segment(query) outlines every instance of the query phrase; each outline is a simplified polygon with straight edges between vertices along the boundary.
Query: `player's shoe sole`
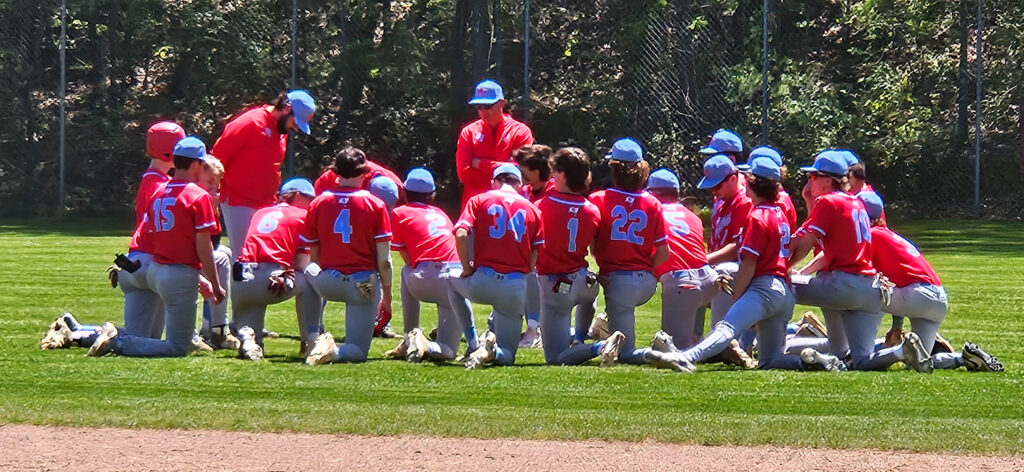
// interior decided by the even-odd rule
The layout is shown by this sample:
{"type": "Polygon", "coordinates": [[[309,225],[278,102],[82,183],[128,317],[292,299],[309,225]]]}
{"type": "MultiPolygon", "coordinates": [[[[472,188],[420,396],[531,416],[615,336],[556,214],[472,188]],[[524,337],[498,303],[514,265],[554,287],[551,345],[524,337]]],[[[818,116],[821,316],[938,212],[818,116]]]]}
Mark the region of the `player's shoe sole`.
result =
{"type": "Polygon", "coordinates": [[[490,331],[486,331],[481,338],[482,342],[477,350],[471,353],[465,363],[466,369],[469,370],[478,368],[494,360],[495,356],[496,340],[496,335],[490,331]]]}
{"type": "Polygon", "coordinates": [[[602,312],[595,315],[588,330],[588,337],[595,341],[603,340],[607,339],[610,335],[608,315],[602,312]]]}
{"type": "Polygon", "coordinates": [[[309,354],[306,358],[305,363],[311,366],[332,363],[335,359],[337,346],[332,334],[327,332],[318,336],[315,343],[311,349],[309,354]]]}
{"type": "Polygon", "coordinates": [[[238,353],[240,358],[256,361],[263,359],[264,355],[262,347],[256,342],[254,330],[250,326],[246,326],[239,329],[239,336],[241,336],[241,341],[238,353]]]}
{"type": "Polygon", "coordinates": [[[541,346],[540,338],[541,340],[539,328],[528,328],[521,336],[519,344],[519,348],[537,348],[541,346]]]}
{"type": "Polygon", "coordinates": [[[110,322],[105,322],[102,326],[99,334],[93,344],[89,349],[86,356],[93,357],[98,357],[103,356],[112,351],[118,334],[117,328],[110,322]]]}
{"type": "Polygon", "coordinates": [[[671,357],[667,352],[653,350],[645,352],[645,360],[656,368],[667,369],[682,373],[693,373],[695,369],[692,363],[677,360],[671,357]]]}
{"type": "Polygon", "coordinates": [[[966,369],[970,371],[997,372],[1004,372],[1004,367],[997,357],[991,355],[986,352],[973,343],[966,342],[962,351],[962,356],[966,369]]]}
{"type": "Polygon", "coordinates": [[[71,336],[71,330],[63,317],[57,317],[50,325],[47,332],[40,342],[40,349],[45,350],[69,348],[73,342],[71,336]]]}
{"type": "Polygon", "coordinates": [[[422,362],[429,351],[429,341],[420,328],[414,328],[405,336],[407,351],[405,358],[408,362],[417,363],[422,362]]]}
{"type": "Polygon", "coordinates": [[[756,360],[755,360],[739,346],[739,342],[733,338],[725,350],[722,351],[721,356],[723,363],[735,365],[745,369],[755,369],[758,365],[756,360]]]}
{"type": "Polygon", "coordinates": [[[933,366],[931,358],[925,351],[922,343],[917,334],[910,332],[905,335],[902,345],[903,356],[904,358],[903,362],[909,368],[921,373],[931,374],[933,370],[933,366]]]}
{"type": "Polygon", "coordinates": [[[954,353],[955,351],[951,343],[938,333],[936,333],[935,340],[931,354],[932,355],[939,353],[954,353]]]}
{"type": "Polygon", "coordinates": [[[847,367],[845,363],[835,356],[821,353],[811,348],[806,348],[800,352],[801,361],[805,370],[816,371],[821,371],[838,372],[847,371],[847,367]]]}
{"type": "Polygon", "coordinates": [[[211,352],[215,350],[206,343],[202,337],[197,333],[199,332],[194,331],[192,339],[192,350],[195,351],[211,352]]]}
{"type": "Polygon", "coordinates": [[[616,331],[607,338],[599,354],[601,367],[610,367],[615,366],[618,360],[618,357],[626,337],[621,331],[616,331]]]}
{"type": "Polygon", "coordinates": [[[651,343],[651,348],[656,351],[666,353],[678,353],[679,349],[675,345],[673,337],[664,331],[660,330],[655,333],[651,343]]]}
{"type": "Polygon", "coordinates": [[[802,315],[801,324],[805,325],[808,333],[809,334],[815,337],[827,337],[827,329],[824,323],[818,318],[816,314],[810,311],[807,311],[802,315]]]}
{"type": "Polygon", "coordinates": [[[407,349],[407,341],[404,336],[399,343],[395,348],[385,351],[383,355],[385,358],[394,359],[402,359],[406,357],[407,349]]]}

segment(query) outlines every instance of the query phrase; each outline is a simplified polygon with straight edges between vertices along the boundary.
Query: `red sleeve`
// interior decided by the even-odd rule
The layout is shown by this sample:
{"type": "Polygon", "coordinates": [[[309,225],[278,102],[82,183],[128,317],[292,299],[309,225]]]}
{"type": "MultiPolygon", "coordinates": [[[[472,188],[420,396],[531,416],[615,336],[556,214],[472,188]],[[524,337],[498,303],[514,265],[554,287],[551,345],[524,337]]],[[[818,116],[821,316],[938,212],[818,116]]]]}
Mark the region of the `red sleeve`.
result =
{"type": "Polygon", "coordinates": [[[457,143],[456,156],[456,164],[457,174],[460,180],[464,182],[466,178],[465,174],[469,170],[473,159],[472,150],[472,132],[469,125],[462,129],[457,143]]]}
{"type": "Polygon", "coordinates": [[[534,138],[532,134],[532,131],[526,124],[520,123],[517,127],[516,132],[512,139],[512,144],[511,149],[517,149],[522,146],[531,145],[534,143],[534,138]]]}
{"type": "Polygon", "coordinates": [[[376,210],[378,214],[376,221],[374,236],[375,242],[388,242],[392,237],[392,230],[387,208],[382,203],[376,210]]]}
{"type": "Polygon", "coordinates": [[[745,199],[736,205],[732,212],[730,223],[728,229],[728,239],[725,244],[733,243],[734,242],[738,243],[745,227],[750,213],[753,206],[750,200],[745,199]]]}
{"type": "Polygon", "coordinates": [[[543,225],[541,221],[541,211],[534,206],[530,208],[531,222],[533,231],[531,239],[531,246],[539,246],[544,244],[545,235],[544,237],[543,225]]]}
{"type": "Polygon", "coordinates": [[[308,211],[304,222],[303,229],[298,240],[303,244],[310,246],[315,246],[319,244],[318,228],[317,224],[318,218],[320,199],[316,199],[311,205],[308,211]]]}
{"type": "Polygon", "coordinates": [[[395,223],[392,227],[391,249],[398,250],[405,247],[405,239],[403,233],[404,224],[402,223],[404,219],[402,214],[405,212],[393,211],[392,215],[396,224],[395,223]]]}
{"type": "Polygon", "coordinates": [[[228,168],[233,160],[240,152],[247,142],[252,138],[250,135],[258,131],[248,118],[243,115],[234,121],[227,124],[222,134],[215,143],[211,151],[222,163],[225,168],[228,168]]]}
{"type": "Polygon", "coordinates": [[[819,197],[804,224],[800,230],[804,232],[812,231],[816,233],[820,236],[825,236],[831,227],[833,217],[835,213],[832,201],[824,198],[819,197]]]}
{"type": "Polygon", "coordinates": [[[462,227],[471,232],[475,223],[475,213],[478,206],[479,199],[475,197],[470,199],[467,203],[454,227],[456,229],[462,227]]]}
{"type": "Polygon", "coordinates": [[[334,187],[337,182],[337,176],[331,169],[327,169],[318,177],[314,183],[314,192],[317,196],[325,191],[334,187]]]}
{"type": "Polygon", "coordinates": [[[766,251],[770,241],[767,229],[761,220],[751,215],[748,220],[744,230],[743,242],[738,252],[742,258],[743,253],[750,254],[758,258],[766,251]]]}
{"type": "Polygon", "coordinates": [[[652,197],[654,203],[653,207],[655,216],[652,227],[653,243],[655,246],[659,245],[668,244],[668,238],[667,229],[665,225],[663,214],[663,209],[660,203],[652,197]]]}
{"type": "Polygon", "coordinates": [[[192,209],[194,228],[196,232],[204,232],[213,234],[217,234],[220,230],[212,202],[212,196],[203,190],[202,193],[196,200],[192,202],[192,209]]]}

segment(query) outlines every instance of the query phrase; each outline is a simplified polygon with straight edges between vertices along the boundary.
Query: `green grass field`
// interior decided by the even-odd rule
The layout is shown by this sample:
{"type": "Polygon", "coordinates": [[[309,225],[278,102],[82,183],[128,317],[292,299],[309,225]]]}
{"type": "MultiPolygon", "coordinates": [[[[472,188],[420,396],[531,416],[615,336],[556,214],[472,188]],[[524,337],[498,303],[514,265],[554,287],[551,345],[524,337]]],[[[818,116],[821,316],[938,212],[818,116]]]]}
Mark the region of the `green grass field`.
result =
{"type": "MultiPolygon", "coordinates": [[[[712,365],[691,376],[645,367],[546,367],[540,350],[521,350],[516,367],[466,371],[459,365],[412,364],[380,359],[393,340],[375,340],[367,364],[306,367],[298,356],[298,342],[291,339],[268,339],[265,362],[244,362],[223,351],[177,359],[85,358],[84,350],[40,351],[37,344],[47,325],[60,311],[69,310],[86,322],[121,321],[122,295],[107,284],[104,268],[128,243],[128,229],[108,221],[64,223],[46,221],[23,224],[8,222],[0,227],[0,270],[5,276],[5,289],[0,292],[0,423],[341,433],[381,435],[409,434],[490,438],[653,440],[705,444],[775,445],[1013,454],[1024,449],[1024,320],[1024,224],[969,221],[918,221],[893,225],[921,246],[949,290],[952,307],[941,332],[956,345],[970,339],[1001,358],[1008,372],[999,374],[941,370],[930,376],[901,371],[838,374],[743,371],[712,365]]],[[[649,340],[660,322],[660,296],[638,311],[638,339],[649,340]]],[[[296,332],[292,302],[271,309],[267,327],[288,335],[296,332]]],[[[326,328],[342,336],[341,305],[331,304],[325,315],[326,328]]],[[[427,309],[422,325],[432,327],[437,317],[427,309]]],[[[477,310],[478,326],[482,326],[484,310],[477,310]]]]}

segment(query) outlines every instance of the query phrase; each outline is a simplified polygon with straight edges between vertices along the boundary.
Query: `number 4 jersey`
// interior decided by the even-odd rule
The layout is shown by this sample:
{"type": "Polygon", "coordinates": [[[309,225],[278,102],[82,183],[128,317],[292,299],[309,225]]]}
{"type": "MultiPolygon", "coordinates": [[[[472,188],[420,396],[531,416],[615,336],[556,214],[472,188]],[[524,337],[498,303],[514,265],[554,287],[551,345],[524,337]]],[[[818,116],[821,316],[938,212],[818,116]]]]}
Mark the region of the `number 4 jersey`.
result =
{"type": "Polygon", "coordinates": [[[376,270],[376,243],[389,241],[391,237],[391,226],[385,203],[367,191],[354,188],[339,188],[322,193],[312,202],[306,218],[305,226],[300,239],[303,243],[319,247],[319,266],[324,269],[334,269],[345,274],[376,270]]]}
{"type": "Polygon", "coordinates": [[[586,260],[588,247],[594,239],[600,219],[600,213],[597,207],[582,196],[553,192],[542,198],[536,204],[541,213],[545,242],[539,252],[537,264],[537,273],[541,275],[564,274],[575,272],[589,265],[586,260]]]}
{"type": "Polygon", "coordinates": [[[147,214],[147,223],[152,231],[152,240],[154,260],[162,264],[183,264],[199,269],[200,261],[197,255],[195,237],[198,232],[219,233],[220,229],[214,211],[211,194],[194,183],[176,179],[169,182],[153,196],[147,214]]]}
{"type": "Polygon", "coordinates": [[[613,271],[652,271],[651,260],[657,246],[667,244],[667,235],[662,214],[662,207],[657,198],[648,193],[632,193],[613,188],[592,193],[589,198],[600,210],[601,219],[593,253],[603,275],[613,271]]]}
{"type": "Polygon", "coordinates": [[[270,263],[278,264],[285,267],[291,267],[297,253],[309,253],[309,248],[304,244],[300,244],[299,236],[304,227],[307,210],[284,203],[279,204],[258,210],[251,220],[246,239],[238,259],[241,262],[270,263]]]}
{"type": "Polygon", "coordinates": [[[458,262],[453,231],[453,225],[450,219],[443,211],[436,207],[416,202],[411,203],[395,208],[392,213],[393,223],[393,236],[391,242],[391,248],[397,251],[406,250],[412,266],[424,261],[447,262],[458,262]]]}
{"type": "Polygon", "coordinates": [[[469,199],[454,229],[465,228],[473,234],[473,259],[475,268],[488,267],[499,273],[526,273],[531,271],[530,262],[530,254],[532,249],[545,243],[541,225],[540,212],[536,206],[517,193],[498,190],[492,190],[469,199]]]}

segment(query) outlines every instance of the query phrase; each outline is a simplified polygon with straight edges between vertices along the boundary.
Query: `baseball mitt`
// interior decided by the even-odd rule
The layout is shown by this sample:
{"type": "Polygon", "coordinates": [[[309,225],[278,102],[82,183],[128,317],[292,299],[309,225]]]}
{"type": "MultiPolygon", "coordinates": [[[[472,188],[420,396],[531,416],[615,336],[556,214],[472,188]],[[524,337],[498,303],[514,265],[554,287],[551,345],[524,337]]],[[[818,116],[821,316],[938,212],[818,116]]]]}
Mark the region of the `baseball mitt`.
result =
{"type": "Polygon", "coordinates": [[[273,271],[268,278],[268,290],[278,297],[282,297],[289,291],[293,289],[295,285],[295,275],[294,270],[290,269],[273,271]]]}
{"type": "Polygon", "coordinates": [[[116,288],[118,286],[119,274],[121,270],[117,265],[113,265],[108,266],[106,270],[107,272],[108,278],[112,288],[116,288]]]}
{"type": "Polygon", "coordinates": [[[714,282],[717,287],[728,295],[733,295],[733,290],[731,286],[731,282],[733,281],[733,277],[727,274],[719,274],[714,282]]]}

